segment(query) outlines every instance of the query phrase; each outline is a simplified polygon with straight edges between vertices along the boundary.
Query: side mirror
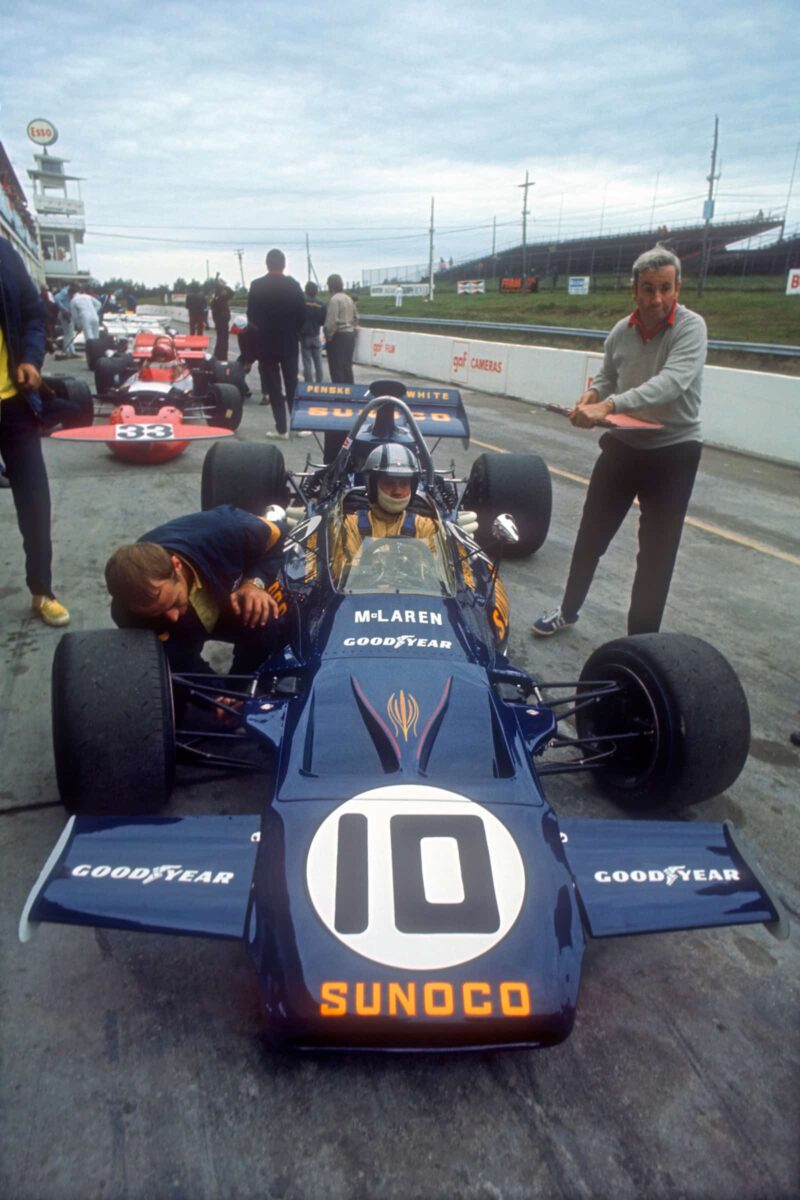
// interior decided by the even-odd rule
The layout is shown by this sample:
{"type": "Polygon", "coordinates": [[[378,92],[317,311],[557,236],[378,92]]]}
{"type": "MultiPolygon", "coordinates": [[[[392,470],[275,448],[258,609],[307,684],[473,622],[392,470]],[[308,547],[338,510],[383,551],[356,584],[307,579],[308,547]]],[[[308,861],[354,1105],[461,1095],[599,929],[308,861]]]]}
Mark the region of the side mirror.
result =
{"type": "Polygon", "coordinates": [[[497,516],[492,525],[492,539],[503,545],[518,545],[520,538],[519,532],[514,518],[508,512],[497,516]]]}

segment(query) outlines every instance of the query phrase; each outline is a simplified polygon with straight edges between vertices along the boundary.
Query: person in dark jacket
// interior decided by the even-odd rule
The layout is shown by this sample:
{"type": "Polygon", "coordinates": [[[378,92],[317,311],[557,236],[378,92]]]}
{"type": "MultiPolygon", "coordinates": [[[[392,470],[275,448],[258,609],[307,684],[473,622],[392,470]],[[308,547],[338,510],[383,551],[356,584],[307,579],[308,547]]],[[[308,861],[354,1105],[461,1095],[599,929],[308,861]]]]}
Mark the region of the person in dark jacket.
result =
{"type": "Polygon", "coordinates": [[[326,318],[326,306],[318,297],[318,288],[316,283],[309,281],[305,286],[305,319],[301,332],[300,343],[303,366],[303,375],[306,383],[323,383],[323,375],[320,332],[326,318]]]}
{"type": "Polygon", "coordinates": [[[185,302],[189,317],[189,335],[203,335],[205,326],[206,298],[197,284],[191,284],[185,302]]]}
{"type": "Polygon", "coordinates": [[[6,240],[0,237],[0,451],[11,487],[25,553],[27,584],[32,595],[32,609],[47,624],[60,627],[69,623],[69,612],[56,598],[52,590],[51,508],[48,478],[41,448],[40,421],[42,406],[39,390],[45,351],[45,308],[20,256],[6,240]]]}
{"type": "Polygon", "coordinates": [[[278,249],[271,249],[266,256],[267,274],[254,280],[249,289],[247,316],[249,324],[255,328],[258,346],[258,360],[264,397],[262,403],[270,402],[275,423],[275,431],[268,431],[266,436],[288,440],[287,403],[290,412],[297,382],[299,337],[306,315],[304,295],[297,281],[284,275],[285,255],[278,249]]]}
{"type": "Polygon", "coordinates": [[[216,340],[214,355],[219,361],[228,362],[229,329],[231,317],[230,302],[234,294],[230,288],[221,281],[216,284],[215,292],[210,305],[211,313],[216,333],[216,340]]]}
{"type": "Polygon", "coordinates": [[[283,640],[287,607],[277,577],[280,564],[282,525],[226,505],[173,519],[145,533],[137,543],[120,546],[106,563],[105,579],[112,598],[111,617],[120,628],[148,628],[160,634],[173,672],[212,673],[212,669],[200,654],[207,639],[233,643],[232,674],[249,674],[259,669],[283,640]]]}

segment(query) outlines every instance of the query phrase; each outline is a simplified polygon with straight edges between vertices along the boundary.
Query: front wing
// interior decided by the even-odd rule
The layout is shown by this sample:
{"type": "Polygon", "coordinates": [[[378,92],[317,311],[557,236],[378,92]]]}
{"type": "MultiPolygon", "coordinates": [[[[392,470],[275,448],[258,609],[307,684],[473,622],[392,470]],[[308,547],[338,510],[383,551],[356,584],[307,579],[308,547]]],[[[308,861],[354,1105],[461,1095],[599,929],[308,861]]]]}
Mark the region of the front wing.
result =
{"type": "MultiPolygon", "coordinates": [[[[244,925],[259,838],[260,818],[254,815],[168,818],[74,817],[69,821],[30,894],[20,919],[19,936],[26,942],[41,921],[237,939],[244,938],[244,925]]],[[[788,937],[788,918],[749,849],[728,821],[723,824],[582,819],[563,819],[559,823],[565,854],[574,878],[584,924],[593,937],[671,931],[762,922],[777,936],[788,937]]]]}
{"type": "Polygon", "coordinates": [[[565,853],[574,878],[585,928],[594,937],[662,932],[714,926],[762,923],[779,938],[788,937],[788,919],[779,898],[774,894],[752,852],[730,821],[721,824],[662,821],[565,819],[558,821],[565,853]]]}
{"type": "Polygon", "coordinates": [[[168,818],[71,817],[28,898],[20,920],[19,935],[22,941],[29,940],[37,924],[43,921],[154,932],[243,939],[245,917],[257,848],[260,817],[239,815],[168,818]]]}

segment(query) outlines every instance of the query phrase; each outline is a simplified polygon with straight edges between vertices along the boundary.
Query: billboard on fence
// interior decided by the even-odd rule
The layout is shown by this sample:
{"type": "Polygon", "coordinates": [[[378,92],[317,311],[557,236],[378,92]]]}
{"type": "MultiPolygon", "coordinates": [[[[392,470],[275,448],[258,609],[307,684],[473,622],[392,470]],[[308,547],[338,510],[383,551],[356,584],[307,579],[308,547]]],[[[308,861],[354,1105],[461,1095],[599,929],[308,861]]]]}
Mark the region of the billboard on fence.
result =
{"type": "Polygon", "coordinates": [[[590,276],[570,276],[568,280],[568,295],[588,295],[590,288],[590,276]]]}
{"type": "Polygon", "coordinates": [[[500,292],[511,293],[534,292],[538,291],[538,277],[532,274],[526,276],[524,283],[522,277],[502,277],[500,283],[500,292]]]}
{"type": "Polygon", "coordinates": [[[397,292],[398,287],[402,287],[403,296],[427,297],[429,293],[429,283],[416,283],[414,284],[405,284],[375,285],[370,286],[370,295],[375,297],[388,296],[395,297],[397,292]]]}
{"type": "Polygon", "coordinates": [[[457,294],[470,294],[485,293],[485,280],[481,279],[474,279],[470,280],[461,280],[457,281],[457,294]]]}
{"type": "Polygon", "coordinates": [[[800,267],[790,269],[787,279],[786,292],[787,295],[800,295],[800,267]]]}

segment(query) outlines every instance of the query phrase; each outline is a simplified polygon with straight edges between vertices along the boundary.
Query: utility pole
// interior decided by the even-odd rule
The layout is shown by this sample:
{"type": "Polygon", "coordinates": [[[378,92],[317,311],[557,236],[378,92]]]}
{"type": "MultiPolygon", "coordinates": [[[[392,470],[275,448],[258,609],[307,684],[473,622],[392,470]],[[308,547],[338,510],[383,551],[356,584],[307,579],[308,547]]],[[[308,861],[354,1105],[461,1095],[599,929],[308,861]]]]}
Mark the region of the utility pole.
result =
{"type": "Polygon", "coordinates": [[[238,249],[234,251],[239,261],[239,267],[242,287],[246,288],[245,278],[243,271],[243,249],[238,249]]]}
{"type": "Polygon", "coordinates": [[[522,285],[524,290],[527,271],[527,217],[529,214],[527,206],[528,194],[529,187],[535,186],[535,182],[529,182],[529,171],[526,170],[525,182],[517,186],[524,190],[524,195],[522,213],[522,285]]]}
{"type": "Polygon", "coordinates": [[[305,235],[307,262],[307,281],[310,281],[312,277],[312,266],[310,253],[309,236],[307,232],[305,235]]]}
{"type": "Polygon", "coordinates": [[[660,170],[656,175],[651,209],[650,228],[652,232],[654,222],[654,213],[656,205],[656,201],[660,176],[660,170]]]}
{"type": "Polygon", "coordinates": [[[800,142],[798,142],[796,149],[794,161],[790,179],[789,188],[787,196],[781,230],[781,234],[779,240],[783,240],[785,236],[786,224],[788,213],[793,187],[798,158],[798,153],[800,153],[800,142]]]}
{"type": "Polygon", "coordinates": [[[429,233],[430,237],[429,244],[429,295],[428,300],[433,303],[434,297],[434,277],[433,270],[434,248],[434,197],[431,198],[431,207],[430,228],[429,233]]]}
{"type": "Polygon", "coordinates": [[[492,280],[494,281],[496,274],[496,215],[493,219],[492,250],[492,280]]]}
{"type": "Polygon", "coordinates": [[[714,203],[713,198],[714,186],[720,175],[715,173],[718,143],[718,116],[715,114],[714,137],[712,150],[710,174],[707,178],[709,185],[708,197],[704,205],[704,212],[705,222],[703,236],[701,263],[701,271],[697,294],[702,296],[708,269],[710,254],[708,246],[709,240],[709,231],[714,209],[714,203]]]}

